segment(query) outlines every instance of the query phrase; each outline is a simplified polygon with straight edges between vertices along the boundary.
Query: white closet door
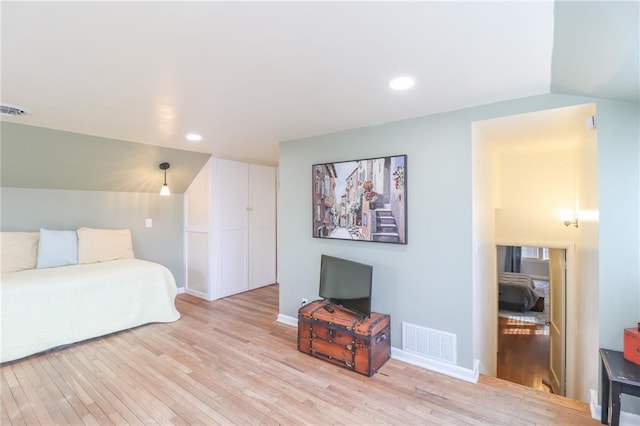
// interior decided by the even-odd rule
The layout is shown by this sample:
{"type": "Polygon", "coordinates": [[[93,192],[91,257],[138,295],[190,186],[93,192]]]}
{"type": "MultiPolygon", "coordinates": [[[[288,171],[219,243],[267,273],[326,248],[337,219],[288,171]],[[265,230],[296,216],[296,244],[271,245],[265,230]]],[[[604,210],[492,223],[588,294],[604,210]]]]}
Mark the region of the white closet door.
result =
{"type": "Polygon", "coordinates": [[[214,196],[213,202],[220,213],[219,233],[221,246],[220,279],[220,287],[219,297],[224,297],[248,290],[248,171],[248,165],[244,163],[220,160],[217,176],[218,180],[213,186],[219,190],[214,196]]]}
{"type": "Polygon", "coordinates": [[[184,232],[185,250],[185,292],[212,301],[213,295],[210,288],[209,249],[210,213],[209,209],[210,197],[210,175],[211,159],[202,169],[194,179],[184,196],[185,206],[185,228],[184,232]]]}
{"type": "Polygon", "coordinates": [[[186,267],[186,287],[185,291],[190,294],[203,298],[207,300],[212,300],[212,296],[209,286],[209,252],[208,241],[209,237],[208,233],[192,232],[185,232],[185,245],[187,258],[186,267]]]}
{"type": "Polygon", "coordinates": [[[275,168],[273,167],[251,164],[249,168],[249,204],[250,208],[249,221],[249,245],[250,249],[249,266],[249,288],[252,289],[275,283],[276,277],[276,181],[275,168]]]}

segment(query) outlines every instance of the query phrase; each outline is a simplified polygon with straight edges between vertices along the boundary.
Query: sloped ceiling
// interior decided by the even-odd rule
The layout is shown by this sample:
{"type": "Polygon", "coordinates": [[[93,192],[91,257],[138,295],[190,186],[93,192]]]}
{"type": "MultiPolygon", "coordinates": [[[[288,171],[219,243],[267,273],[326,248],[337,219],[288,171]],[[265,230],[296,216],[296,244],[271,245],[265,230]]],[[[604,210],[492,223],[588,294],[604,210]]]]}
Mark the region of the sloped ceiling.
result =
{"type": "Polygon", "coordinates": [[[640,103],[640,1],[616,2],[589,2],[563,1],[555,3],[555,17],[551,88],[553,92],[612,99],[640,103]]]}
{"type": "Polygon", "coordinates": [[[172,165],[167,172],[167,182],[173,193],[183,193],[210,156],[206,154],[168,148],[145,144],[114,140],[68,132],[4,122],[0,126],[0,135],[2,139],[0,154],[0,180],[3,187],[36,188],[56,189],[159,193],[165,176],[159,168],[159,163],[168,162],[172,165]]]}

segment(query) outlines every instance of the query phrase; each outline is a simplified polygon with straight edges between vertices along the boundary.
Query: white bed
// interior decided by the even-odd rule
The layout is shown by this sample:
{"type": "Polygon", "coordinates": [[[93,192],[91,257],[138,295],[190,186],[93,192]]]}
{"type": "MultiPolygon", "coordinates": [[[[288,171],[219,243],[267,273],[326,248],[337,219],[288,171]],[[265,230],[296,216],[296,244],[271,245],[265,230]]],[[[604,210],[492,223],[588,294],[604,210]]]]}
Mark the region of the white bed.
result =
{"type": "Polygon", "coordinates": [[[505,272],[498,273],[498,284],[499,308],[516,311],[523,312],[527,311],[533,308],[541,295],[536,292],[535,285],[531,276],[526,274],[505,272]]]}
{"type": "Polygon", "coordinates": [[[30,269],[2,274],[0,292],[1,319],[0,362],[7,362],[49,349],[153,322],[173,322],[181,316],[175,308],[176,284],[171,272],[162,265],[137,259],[127,259],[42,269],[30,269]]]}

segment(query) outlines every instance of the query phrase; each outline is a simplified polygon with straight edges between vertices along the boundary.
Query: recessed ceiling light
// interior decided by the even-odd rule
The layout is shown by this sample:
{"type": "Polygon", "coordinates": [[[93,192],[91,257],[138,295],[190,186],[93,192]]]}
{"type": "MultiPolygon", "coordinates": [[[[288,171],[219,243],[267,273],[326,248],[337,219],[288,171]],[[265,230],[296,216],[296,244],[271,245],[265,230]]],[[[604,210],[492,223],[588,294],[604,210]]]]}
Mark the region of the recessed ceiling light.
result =
{"type": "Polygon", "coordinates": [[[186,139],[190,141],[194,141],[194,142],[203,140],[202,139],[202,136],[198,134],[192,133],[190,133],[186,135],[186,139]]]}
{"type": "Polygon", "coordinates": [[[389,83],[389,87],[395,90],[406,90],[414,86],[415,82],[416,81],[412,78],[407,76],[402,76],[404,77],[400,77],[392,79],[389,83]]]}

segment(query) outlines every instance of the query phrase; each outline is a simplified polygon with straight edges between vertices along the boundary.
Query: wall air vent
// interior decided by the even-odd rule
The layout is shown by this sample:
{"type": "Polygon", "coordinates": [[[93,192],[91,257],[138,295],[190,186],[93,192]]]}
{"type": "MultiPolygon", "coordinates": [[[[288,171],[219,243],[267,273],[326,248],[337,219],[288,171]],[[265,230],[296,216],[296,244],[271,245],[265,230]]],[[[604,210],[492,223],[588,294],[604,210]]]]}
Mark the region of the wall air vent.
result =
{"type": "Polygon", "coordinates": [[[457,364],[457,346],[456,342],[457,338],[455,334],[423,327],[403,322],[402,323],[402,350],[451,364],[457,364]]]}
{"type": "Polygon", "coordinates": [[[2,104],[1,106],[0,104],[0,114],[10,115],[14,116],[18,116],[26,114],[28,112],[23,108],[15,106],[2,104]]]}

